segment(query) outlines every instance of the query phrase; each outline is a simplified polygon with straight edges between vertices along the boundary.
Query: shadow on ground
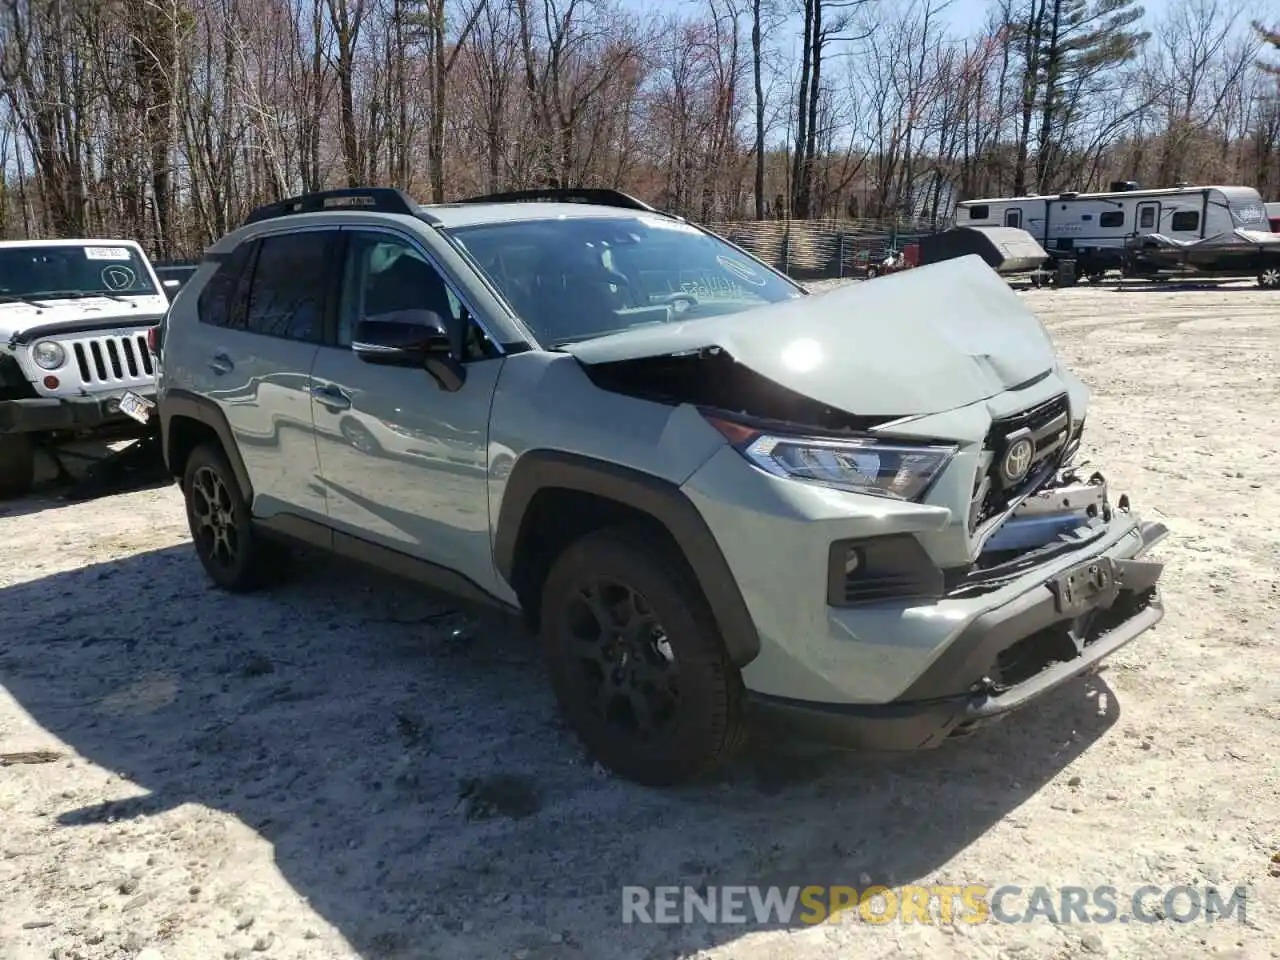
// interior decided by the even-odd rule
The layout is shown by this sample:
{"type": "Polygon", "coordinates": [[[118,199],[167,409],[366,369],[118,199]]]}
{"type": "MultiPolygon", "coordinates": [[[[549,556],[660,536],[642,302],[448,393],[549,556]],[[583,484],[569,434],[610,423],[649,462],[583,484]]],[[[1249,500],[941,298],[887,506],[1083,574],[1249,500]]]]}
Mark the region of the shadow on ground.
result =
{"type": "Polygon", "coordinates": [[[8,640],[0,649],[0,681],[43,728],[92,762],[122,775],[147,793],[136,799],[86,807],[71,799],[49,811],[63,829],[111,829],[100,824],[152,817],[187,803],[226,811],[268,839],[283,877],[366,958],[529,956],[539,958],[673,957],[743,936],[747,927],[622,925],[623,885],[828,884],[904,883],[930,877],[1084,751],[1118,718],[1114,699],[1100,679],[1074,685],[1005,724],[934,752],[896,757],[755,750],[718,782],[664,793],[602,776],[558,722],[533,642],[505,624],[482,624],[472,637],[455,635],[446,610],[416,590],[328,559],[300,558],[301,572],[270,593],[237,598],[210,590],[188,546],[181,546],[69,572],[0,590],[8,640]]]}
{"type": "Polygon", "coordinates": [[[109,444],[95,441],[82,442],[58,448],[52,453],[42,449],[37,451],[35,485],[28,495],[12,500],[0,500],[0,518],[24,516],[72,502],[90,500],[126,492],[170,486],[174,481],[166,469],[158,436],[138,441],[124,441],[109,444]]]}
{"type": "Polygon", "coordinates": [[[1166,282],[1145,281],[1140,278],[1124,281],[1109,280],[1093,286],[1100,289],[1109,289],[1119,293],[1166,294],[1209,291],[1226,293],[1243,294],[1249,293],[1256,294],[1267,292],[1256,284],[1242,279],[1223,282],[1170,281],[1166,282]]]}

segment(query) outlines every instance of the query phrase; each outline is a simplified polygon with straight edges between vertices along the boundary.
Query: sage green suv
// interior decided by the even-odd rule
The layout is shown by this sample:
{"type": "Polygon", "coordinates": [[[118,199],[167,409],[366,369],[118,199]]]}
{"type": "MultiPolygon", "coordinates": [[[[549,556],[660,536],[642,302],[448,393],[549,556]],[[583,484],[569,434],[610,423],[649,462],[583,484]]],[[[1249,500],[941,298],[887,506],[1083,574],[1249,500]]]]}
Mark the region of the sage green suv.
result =
{"type": "Polygon", "coordinates": [[[968,732],[1083,673],[1160,620],[1159,564],[1142,557],[1166,532],[1110,498],[1105,478],[1073,471],[1089,391],[1059,364],[1044,326],[978,257],[966,257],[814,295],[715,234],[614,191],[528,191],[423,207],[395,189],[367,188],[308,195],[263,207],[212,247],[173,301],[159,335],[158,401],[167,464],[184,492],[195,549],[211,580],[228,591],[252,590],[270,581],[290,543],[308,543],[519,614],[540,635],[558,704],[590,752],[613,771],[648,784],[683,782],[725,761],[753,722],[803,732],[840,746],[919,749],[968,732]]]}

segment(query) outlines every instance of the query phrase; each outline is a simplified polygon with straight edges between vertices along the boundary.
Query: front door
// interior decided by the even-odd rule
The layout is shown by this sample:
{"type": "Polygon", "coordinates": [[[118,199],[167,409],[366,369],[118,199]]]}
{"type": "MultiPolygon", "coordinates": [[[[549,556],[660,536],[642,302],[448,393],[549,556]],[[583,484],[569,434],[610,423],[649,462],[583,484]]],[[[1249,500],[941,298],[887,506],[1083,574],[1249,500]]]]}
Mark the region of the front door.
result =
{"type": "Polygon", "coordinates": [[[502,360],[482,334],[417,238],[389,230],[347,229],[336,345],[321,347],[313,369],[313,413],[322,476],[332,528],[453,570],[482,585],[492,579],[487,483],[488,414],[502,360]],[[425,370],[372,364],[359,359],[350,348],[357,320],[391,312],[432,310],[454,326],[455,355],[464,360],[467,375],[459,390],[447,392],[425,370]]]}
{"type": "Polygon", "coordinates": [[[1136,210],[1136,234],[1143,235],[1160,232],[1160,203],[1156,201],[1147,201],[1139,204],[1136,210]]]}
{"type": "Polygon", "coordinates": [[[1022,224],[1022,213],[1021,208],[1010,208],[1005,211],[1004,226],[1014,228],[1021,228],[1022,224]]]}
{"type": "Polygon", "coordinates": [[[241,245],[201,292],[197,307],[199,320],[181,356],[167,350],[166,360],[187,366],[200,393],[215,401],[227,420],[252,484],[254,514],[264,517],[286,512],[322,521],[326,517],[325,494],[318,477],[318,463],[311,419],[311,369],[323,337],[331,268],[329,258],[340,234],[334,230],[293,232],[267,236],[241,245]]]}

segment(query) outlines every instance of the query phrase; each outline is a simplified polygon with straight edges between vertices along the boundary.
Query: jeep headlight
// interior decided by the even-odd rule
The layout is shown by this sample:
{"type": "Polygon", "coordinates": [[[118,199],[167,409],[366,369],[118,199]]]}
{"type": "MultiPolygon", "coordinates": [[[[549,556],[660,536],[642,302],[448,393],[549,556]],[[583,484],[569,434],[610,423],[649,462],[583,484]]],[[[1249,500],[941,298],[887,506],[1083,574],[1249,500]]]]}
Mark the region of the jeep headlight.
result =
{"type": "Polygon", "coordinates": [[[59,368],[66,362],[66,351],[60,343],[46,340],[38,342],[32,347],[32,357],[36,365],[45,370],[54,370],[59,368]]]}
{"type": "Polygon", "coordinates": [[[709,421],[753,464],[774,475],[818,484],[846,491],[912,501],[921,499],[958,450],[957,446],[869,436],[831,438],[774,434],[755,430],[743,424],[708,417],[709,421]]]}

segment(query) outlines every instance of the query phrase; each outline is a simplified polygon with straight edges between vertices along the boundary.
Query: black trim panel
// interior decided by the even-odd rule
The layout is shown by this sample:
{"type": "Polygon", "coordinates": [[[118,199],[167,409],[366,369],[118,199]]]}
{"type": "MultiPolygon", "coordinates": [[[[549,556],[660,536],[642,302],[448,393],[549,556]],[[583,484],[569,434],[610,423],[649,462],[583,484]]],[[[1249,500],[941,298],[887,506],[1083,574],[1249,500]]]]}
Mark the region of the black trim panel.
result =
{"type": "Polygon", "coordinates": [[[517,460],[504,493],[495,534],[495,564],[505,580],[511,584],[524,516],[535,495],[544,488],[579,491],[619,503],[651,516],[666,528],[690,565],[715,618],[733,664],[742,668],[760,653],[760,638],[736,581],[712,533],[692,503],[674,484],[641,472],[594,459],[553,451],[530,451],[517,460]]]}
{"type": "Polygon", "coordinates": [[[291,514],[278,514],[269,518],[254,520],[254,527],[268,536],[289,540],[330,551],[339,556],[424,585],[465,603],[514,614],[520,612],[509,604],[491,594],[473,581],[452,570],[347,533],[334,530],[321,523],[291,514]]]}
{"type": "Polygon", "coordinates": [[[939,599],[945,594],[944,573],[934,563],[915,536],[910,534],[890,534],[874,537],[838,540],[830,544],[828,562],[827,605],[836,608],[851,608],[864,604],[912,598],[939,599]],[[847,571],[848,560],[856,550],[856,567],[847,571]]]}
{"type": "Polygon", "coordinates": [[[117,316],[72,322],[62,322],[42,324],[24,329],[11,335],[9,343],[16,345],[27,344],[42,337],[112,329],[131,330],[137,328],[147,328],[159,325],[163,319],[163,314],[144,313],[138,314],[117,316]]]}
{"type": "MultiPolygon", "coordinates": [[[[0,434],[19,433],[37,433],[66,430],[95,430],[100,427],[130,426],[127,434],[145,435],[149,428],[140,424],[118,411],[118,400],[126,390],[117,390],[84,397],[29,397],[10,399],[0,399],[0,434]]],[[[148,392],[139,394],[152,400],[153,394],[148,392]]]]}
{"type": "Polygon", "coordinates": [[[226,416],[214,401],[185,390],[170,389],[159,404],[162,439],[162,448],[166,466],[172,471],[170,460],[170,445],[173,418],[187,418],[208,426],[217,434],[246,502],[251,504],[253,500],[253,491],[251,482],[226,416]]]}

